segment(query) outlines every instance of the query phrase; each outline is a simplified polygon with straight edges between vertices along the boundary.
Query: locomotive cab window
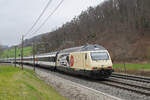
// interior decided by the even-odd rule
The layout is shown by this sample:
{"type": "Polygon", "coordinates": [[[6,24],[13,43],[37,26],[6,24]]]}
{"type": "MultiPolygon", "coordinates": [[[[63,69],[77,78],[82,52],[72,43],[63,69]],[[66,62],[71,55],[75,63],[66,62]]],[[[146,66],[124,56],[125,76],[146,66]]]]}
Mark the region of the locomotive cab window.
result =
{"type": "Polygon", "coordinates": [[[109,60],[109,57],[107,52],[91,52],[91,56],[92,60],[95,60],[93,61],[98,60],[109,60]]]}

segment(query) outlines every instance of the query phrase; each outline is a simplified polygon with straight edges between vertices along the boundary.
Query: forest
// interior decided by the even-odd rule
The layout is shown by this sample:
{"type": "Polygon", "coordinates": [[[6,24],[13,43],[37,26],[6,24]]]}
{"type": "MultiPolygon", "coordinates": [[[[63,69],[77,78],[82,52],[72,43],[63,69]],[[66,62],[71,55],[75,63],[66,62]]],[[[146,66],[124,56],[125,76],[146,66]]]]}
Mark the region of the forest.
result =
{"type": "Polygon", "coordinates": [[[118,61],[126,61],[130,62],[135,61],[142,61],[150,59],[150,0],[106,0],[105,2],[95,7],[90,7],[85,11],[82,12],[79,16],[75,17],[71,21],[66,23],[61,27],[53,31],[46,34],[42,35],[39,42],[35,42],[37,43],[37,52],[42,53],[60,50],[66,48],[88,44],[98,44],[104,46],[110,53],[113,60],[117,62],[118,61]],[[41,50],[40,49],[40,48],[45,48],[41,50]]]}

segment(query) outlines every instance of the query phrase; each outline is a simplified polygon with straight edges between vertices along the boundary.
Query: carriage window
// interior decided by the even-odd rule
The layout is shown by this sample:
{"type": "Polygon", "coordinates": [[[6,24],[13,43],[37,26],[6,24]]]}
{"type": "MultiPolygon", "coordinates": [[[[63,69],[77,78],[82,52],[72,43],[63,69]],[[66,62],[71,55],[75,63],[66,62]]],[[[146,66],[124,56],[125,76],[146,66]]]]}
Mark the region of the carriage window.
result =
{"type": "Polygon", "coordinates": [[[109,57],[107,52],[92,52],[91,55],[92,60],[109,60],[109,57]]]}
{"type": "Polygon", "coordinates": [[[43,58],[38,58],[38,61],[42,61],[51,62],[55,62],[56,60],[56,58],[54,57],[41,57],[43,58]]]}
{"type": "Polygon", "coordinates": [[[56,60],[56,58],[54,57],[50,57],[50,62],[55,62],[56,60]]]}

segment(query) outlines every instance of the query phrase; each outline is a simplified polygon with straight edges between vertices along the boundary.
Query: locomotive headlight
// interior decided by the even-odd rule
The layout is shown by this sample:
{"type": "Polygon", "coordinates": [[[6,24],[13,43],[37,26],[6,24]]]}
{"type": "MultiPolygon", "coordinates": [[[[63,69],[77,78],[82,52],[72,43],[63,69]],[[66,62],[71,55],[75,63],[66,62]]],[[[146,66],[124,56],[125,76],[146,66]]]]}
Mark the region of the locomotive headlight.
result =
{"type": "Polygon", "coordinates": [[[93,70],[97,69],[97,67],[92,67],[92,71],[93,70]]]}
{"type": "Polygon", "coordinates": [[[109,69],[112,69],[112,66],[108,66],[109,69]]]}

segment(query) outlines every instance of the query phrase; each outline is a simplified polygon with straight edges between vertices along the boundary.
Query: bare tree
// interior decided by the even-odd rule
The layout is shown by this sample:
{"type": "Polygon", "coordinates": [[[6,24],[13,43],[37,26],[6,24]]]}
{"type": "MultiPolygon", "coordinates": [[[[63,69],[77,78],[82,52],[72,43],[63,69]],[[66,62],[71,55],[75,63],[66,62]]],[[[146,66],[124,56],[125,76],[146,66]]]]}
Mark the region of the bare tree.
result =
{"type": "MultiPolygon", "coordinates": [[[[40,41],[43,44],[39,45],[42,49],[47,48],[42,52],[46,52],[55,51],[64,48],[74,46],[86,44],[87,42],[93,44],[97,43],[102,45],[108,49],[114,57],[118,58],[119,59],[130,58],[136,55],[137,50],[134,49],[137,44],[137,46],[139,45],[138,40],[139,42],[138,38],[142,38],[145,34],[149,34],[150,30],[150,0],[107,0],[102,4],[101,4],[96,7],[90,7],[87,11],[83,11],[79,16],[74,18],[72,21],[68,22],[61,27],[49,33],[43,37],[42,37],[40,41]],[[117,49],[116,45],[121,46],[121,49],[117,49]]],[[[139,53],[143,53],[142,51],[142,47],[138,49],[139,53]]]]}

